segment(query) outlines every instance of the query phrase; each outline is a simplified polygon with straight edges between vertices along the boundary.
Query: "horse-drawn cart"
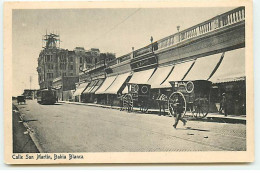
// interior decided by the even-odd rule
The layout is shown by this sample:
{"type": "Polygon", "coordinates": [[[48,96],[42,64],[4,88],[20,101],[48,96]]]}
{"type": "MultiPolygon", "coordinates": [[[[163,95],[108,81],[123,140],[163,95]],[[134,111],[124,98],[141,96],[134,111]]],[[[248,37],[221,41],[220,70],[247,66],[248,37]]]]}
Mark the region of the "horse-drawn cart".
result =
{"type": "MultiPolygon", "coordinates": [[[[195,118],[200,119],[206,117],[209,111],[210,95],[211,82],[204,80],[196,80],[194,81],[171,81],[170,83],[172,87],[169,95],[161,94],[158,98],[162,98],[162,95],[164,95],[163,99],[155,99],[159,102],[165,101],[168,105],[168,113],[172,116],[176,116],[177,112],[181,113],[181,117],[185,115],[187,111],[191,112],[195,118]]],[[[123,97],[123,108],[129,112],[133,111],[133,107],[140,107],[140,111],[144,113],[147,112],[152,99],[151,96],[151,86],[148,84],[140,84],[128,83],[127,85],[128,89],[128,93],[123,97]]],[[[161,112],[161,106],[160,108],[160,114],[161,112]]],[[[163,104],[165,103],[160,103],[163,104]]]]}
{"type": "Polygon", "coordinates": [[[151,85],[145,84],[139,84],[131,83],[127,83],[128,91],[128,92],[123,98],[123,107],[124,109],[129,111],[129,112],[133,111],[133,110],[134,105],[138,105],[136,106],[140,107],[140,111],[144,113],[148,111],[149,100],[150,98],[150,93],[151,85]]]}
{"type": "Polygon", "coordinates": [[[177,113],[177,109],[184,116],[188,110],[191,112],[195,118],[200,119],[206,117],[209,111],[210,95],[211,82],[210,81],[202,80],[198,80],[194,81],[174,81],[170,82],[173,92],[169,97],[168,100],[168,106],[169,114],[173,116],[177,113]]]}

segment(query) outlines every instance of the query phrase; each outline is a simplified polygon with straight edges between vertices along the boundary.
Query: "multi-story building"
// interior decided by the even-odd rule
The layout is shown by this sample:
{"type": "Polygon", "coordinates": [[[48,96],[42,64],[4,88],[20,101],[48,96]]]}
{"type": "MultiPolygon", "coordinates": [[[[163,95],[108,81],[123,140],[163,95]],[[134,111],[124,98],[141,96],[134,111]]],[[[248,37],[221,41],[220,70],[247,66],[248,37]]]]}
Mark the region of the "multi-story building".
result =
{"type": "MultiPolygon", "coordinates": [[[[58,44],[59,40],[59,35],[54,34],[50,33],[45,35],[45,39],[42,40],[47,43],[46,44],[43,48],[44,48],[40,53],[38,59],[38,65],[37,69],[38,75],[38,80],[40,87],[40,89],[53,87],[53,80],[62,76],[78,76],[80,67],[83,65],[83,57],[79,56],[78,54],[78,50],[76,47],[74,51],[70,51],[66,49],[63,49],[59,48],[58,44]]],[[[82,54],[84,55],[85,50],[82,54]]]]}

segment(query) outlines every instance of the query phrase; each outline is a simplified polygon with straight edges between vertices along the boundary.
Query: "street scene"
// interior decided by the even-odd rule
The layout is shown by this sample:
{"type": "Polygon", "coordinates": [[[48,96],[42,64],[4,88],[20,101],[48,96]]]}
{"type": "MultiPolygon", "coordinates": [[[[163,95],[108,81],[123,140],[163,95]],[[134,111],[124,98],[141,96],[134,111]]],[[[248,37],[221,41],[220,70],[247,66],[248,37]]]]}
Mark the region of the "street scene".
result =
{"type": "Polygon", "coordinates": [[[247,151],[247,113],[246,100],[247,92],[245,66],[246,57],[245,36],[245,6],[236,7],[188,8],[159,8],[150,9],[146,8],[106,9],[18,10],[13,10],[13,40],[18,40],[13,43],[13,95],[12,99],[13,143],[13,153],[60,153],[95,152],[172,152],[195,151],[247,151]]]}
{"type": "Polygon", "coordinates": [[[172,151],[246,151],[246,126],[242,123],[227,123],[215,121],[188,121],[185,127],[181,122],[176,130],[173,128],[174,118],[167,116],[159,116],[155,114],[132,113],[124,112],[116,109],[112,109],[93,106],[78,105],[65,103],[57,103],[54,105],[43,105],[37,104],[36,100],[29,100],[26,105],[17,105],[24,120],[34,131],[36,140],[41,147],[43,152],[47,153],[86,152],[149,152],[172,151]]]}

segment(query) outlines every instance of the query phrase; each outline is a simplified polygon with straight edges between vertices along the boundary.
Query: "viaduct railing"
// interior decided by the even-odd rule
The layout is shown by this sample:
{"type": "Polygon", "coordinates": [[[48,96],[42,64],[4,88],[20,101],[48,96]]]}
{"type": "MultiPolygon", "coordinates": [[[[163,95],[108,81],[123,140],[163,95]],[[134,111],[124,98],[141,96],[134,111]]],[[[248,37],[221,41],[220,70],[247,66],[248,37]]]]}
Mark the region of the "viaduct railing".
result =
{"type": "Polygon", "coordinates": [[[128,59],[134,58],[144,54],[146,54],[150,52],[163,49],[174,45],[181,42],[209,33],[222,28],[227,27],[245,20],[245,8],[243,7],[239,7],[232,10],[212,18],[208,20],[196,25],[179,32],[159,40],[147,46],[141,48],[134,51],[133,55],[130,53],[122,56],[114,60],[107,63],[108,67],[122,62],[128,59]]]}
{"type": "Polygon", "coordinates": [[[240,7],[235,9],[234,9],[225,13],[220,15],[201,23],[172,35],[169,36],[165,38],[161,39],[157,41],[158,45],[158,50],[168,47],[180,42],[211,32],[221,28],[226,27],[239,22],[245,20],[245,9],[244,7],[240,7]]]}

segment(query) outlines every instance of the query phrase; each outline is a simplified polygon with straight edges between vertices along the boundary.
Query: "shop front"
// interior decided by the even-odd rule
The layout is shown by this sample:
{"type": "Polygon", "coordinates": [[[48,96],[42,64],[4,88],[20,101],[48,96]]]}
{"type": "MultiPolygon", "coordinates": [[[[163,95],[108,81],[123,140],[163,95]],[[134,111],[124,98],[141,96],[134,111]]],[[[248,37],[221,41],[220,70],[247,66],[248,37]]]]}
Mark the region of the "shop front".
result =
{"type": "Polygon", "coordinates": [[[117,77],[117,75],[113,75],[115,76],[108,76],[104,81],[97,91],[95,92],[97,99],[97,103],[106,105],[111,104],[111,101],[109,101],[107,95],[105,93],[106,90],[113,84],[117,77]]]}
{"type": "Polygon", "coordinates": [[[89,84],[90,83],[87,82],[83,83],[79,84],[79,85],[76,90],[73,94],[74,100],[76,102],[82,102],[82,100],[81,96],[84,91],[89,84]]]}
{"type": "Polygon", "coordinates": [[[241,49],[230,50],[232,51],[225,52],[224,58],[219,67],[214,74],[209,80],[213,82],[213,90],[212,95],[214,95],[214,97],[212,97],[212,101],[216,103],[219,108],[224,92],[226,97],[227,105],[227,114],[232,115],[246,115],[246,86],[245,63],[245,48],[239,48],[241,49]]]}
{"type": "Polygon", "coordinates": [[[89,84],[84,91],[81,96],[82,96],[82,102],[86,103],[89,102],[90,102],[89,95],[90,92],[95,86],[98,82],[98,80],[92,80],[89,84]]]}
{"type": "Polygon", "coordinates": [[[122,91],[126,86],[126,82],[128,82],[130,78],[130,72],[122,74],[118,74],[115,80],[110,87],[107,88],[104,92],[104,93],[107,97],[108,102],[115,106],[119,106],[121,105],[120,101],[121,101],[120,95],[121,96],[122,91]]]}
{"type": "Polygon", "coordinates": [[[95,93],[101,86],[104,81],[103,77],[102,79],[97,79],[95,84],[88,92],[86,96],[87,96],[86,101],[86,102],[93,103],[97,103],[97,95],[95,95],[95,93]]]}

